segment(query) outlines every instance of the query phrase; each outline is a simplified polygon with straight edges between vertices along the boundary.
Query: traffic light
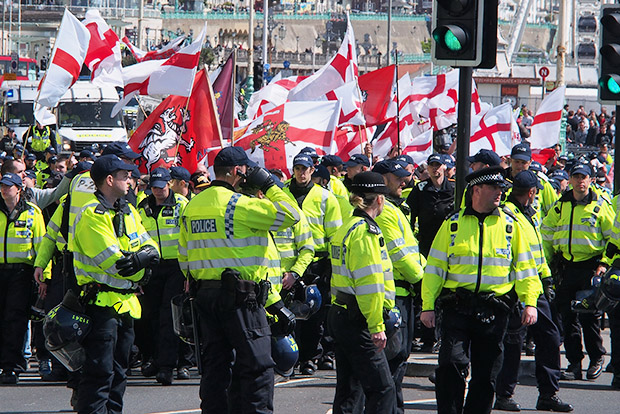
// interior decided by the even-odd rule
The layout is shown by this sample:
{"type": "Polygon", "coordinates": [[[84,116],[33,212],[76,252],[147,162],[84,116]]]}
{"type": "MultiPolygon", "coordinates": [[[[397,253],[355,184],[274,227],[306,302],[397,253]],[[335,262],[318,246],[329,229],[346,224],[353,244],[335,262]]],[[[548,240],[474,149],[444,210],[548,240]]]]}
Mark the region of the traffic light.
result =
{"type": "Polygon", "coordinates": [[[458,67],[494,68],[496,62],[497,36],[497,18],[498,0],[435,0],[433,10],[432,53],[435,63],[458,67]]]}
{"type": "Polygon", "coordinates": [[[599,102],[606,104],[620,105],[620,8],[616,5],[610,5],[602,7],[602,15],[600,21],[602,30],[601,32],[600,62],[599,67],[600,72],[599,85],[599,102]]]}
{"type": "Polygon", "coordinates": [[[259,62],[254,62],[253,71],[254,69],[254,80],[253,78],[254,85],[254,89],[255,91],[259,90],[262,86],[263,80],[263,65],[259,62]]]}

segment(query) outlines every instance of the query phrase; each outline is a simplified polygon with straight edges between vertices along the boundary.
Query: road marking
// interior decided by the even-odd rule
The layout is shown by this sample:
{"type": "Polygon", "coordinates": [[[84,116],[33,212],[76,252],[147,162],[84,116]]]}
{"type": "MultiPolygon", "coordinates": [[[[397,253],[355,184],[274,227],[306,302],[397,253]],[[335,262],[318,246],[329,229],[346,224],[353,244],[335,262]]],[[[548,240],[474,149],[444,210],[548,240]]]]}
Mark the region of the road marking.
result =
{"type": "Polygon", "coordinates": [[[304,379],[290,380],[285,382],[281,382],[274,385],[276,387],[280,386],[281,385],[288,385],[292,384],[305,382],[318,380],[318,378],[306,378],[304,379]]]}
{"type": "Polygon", "coordinates": [[[427,403],[436,402],[436,399],[427,399],[423,400],[418,400],[404,401],[404,404],[420,404],[427,403]]]}
{"type": "Polygon", "coordinates": [[[148,413],[151,414],[184,414],[197,413],[201,413],[201,411],[200,409],[196,409],[194,410],[186,410],[174,411],[156,412],[148,413]]]}

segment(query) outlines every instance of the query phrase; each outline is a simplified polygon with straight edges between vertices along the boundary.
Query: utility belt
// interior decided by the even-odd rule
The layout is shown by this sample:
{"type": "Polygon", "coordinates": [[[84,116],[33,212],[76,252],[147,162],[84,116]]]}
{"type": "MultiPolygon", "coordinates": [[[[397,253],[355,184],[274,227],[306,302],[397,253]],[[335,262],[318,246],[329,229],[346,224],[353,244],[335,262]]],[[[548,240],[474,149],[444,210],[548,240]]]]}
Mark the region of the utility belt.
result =
{"type": "Polygon", "coordinates": [[[314,261],[317,261],[321,259],[327,258],[329,257],[329,253],[327,251],[324,251],[320,252],[315,252],[314,257],[314,261]]]}
{"type": "Polygon", "coordinates": [[[27,269],[32,267],[33,266],[23,263],[3,263],[1,264],[0,265],[0,271],[18,271],[27,270],[27,269]]]}
{"type": "Polygon", "coordinates": [[[138,287],[130,289],[122,289],[109,286],[109,285],[97,283],[89,283],[82,286],[82,291],[84,292],[84,296],[88,296],[91,295],[93,299],[98,293],[103,292],[113,292],[121,294],[134,294],[140,292],[140,288],[138,287]]]}
{"type": "Polygon", "coordinates": [[[562,255],[559,259],[559,263],[563,271],[570,268],[575,269],[595,269],[599,265],[601,257],[603,256],[599,255],[594,257],[587,260],[581,261],[573,261],[565,259],[562,255]]]}
{"type": "Polygon", "coordinates": [[[262,280],[258,283],[250,280],[241,279],[239,272],[233,269],[227,268],[221,273],[221,280],[201,280],[197,281],[197,286],[198,290],[205,289],[220,289],[222,293],[220,299],[223,308],[227,310],[245,307],[250,310],[255,310],[259,307],[264,307],[268,298],[271,284],[268,280],[262,280]]]}
{"type": "Polygon", "coordinates": [[[438,299],[438,307],[445,309],[452,309],[462,314],[469,316],[473,316],[483,323],[490,323],[495,320],[497,315],[510,313],[517,302],[517,296],[514,289],[502,296],[495,296],[494,292],[475,293],[464,288],[460,287],[454,292],[445,288],[438,299]]]}
{"type": "MultiPolygon", "coordinates": [[[[352,317],[357,318],[361,318],[362,322],[366,320],[360,309],[357,301],[355,295],[337,291],[335,295],[336,297],[335,303],[341,306],[346,305],[348,311],[352,317]]],[[[383,307],[383,320],[385,321],[389,319],[389,310],[383,307]]]]}

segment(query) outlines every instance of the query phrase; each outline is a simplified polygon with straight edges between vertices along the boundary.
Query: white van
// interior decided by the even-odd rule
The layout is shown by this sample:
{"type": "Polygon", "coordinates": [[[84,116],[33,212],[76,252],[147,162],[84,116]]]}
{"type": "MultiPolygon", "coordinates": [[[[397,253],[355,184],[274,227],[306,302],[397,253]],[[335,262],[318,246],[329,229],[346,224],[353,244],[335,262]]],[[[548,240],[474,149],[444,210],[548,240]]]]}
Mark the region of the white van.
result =
{"type": "Polygon", "coordinates": [[[30,126],[34,124],[33,111],[33,103],[36,97],[38,81],[25,81],[3,81],[2,86],[3,104],[2,121],[5,126],[14,130],[19,141],[30,126]]]}

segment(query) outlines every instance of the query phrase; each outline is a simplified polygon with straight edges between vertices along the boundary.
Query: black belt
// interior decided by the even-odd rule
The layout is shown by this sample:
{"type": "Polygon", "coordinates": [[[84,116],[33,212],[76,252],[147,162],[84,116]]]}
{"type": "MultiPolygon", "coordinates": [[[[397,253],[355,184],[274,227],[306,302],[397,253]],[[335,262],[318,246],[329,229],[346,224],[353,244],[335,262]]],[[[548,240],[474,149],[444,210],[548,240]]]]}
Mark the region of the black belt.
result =
{"type": "Polygon", "coordinates": [[[398,287],[403,288],[409,291],[410,290],[411,290],[413,285],[410,283],[404,280],[394,280],[395,286],[398,287]]]}
{"type": "Polygon", "coordinates": [[[113,292],[121,294],[133,294],[138,292],[139,290],[138,288],[130,289],[122,289],[113,287],[103,284],[96,284],[98,292],[113,292]]]}
{"type": "Polygon", "coordinates": [[[340,304],[341,305],[346,305],[349,309],[355,308],[359,309],[359,308],[355,295],[349,294],[343,292],[337,291],[335,297],[336,295],[336,302],[340,304]]]}
{"type": "Polygon", "coordinates": [[[198,289],[219,289],[223,286],[221,280],[198,280],[197,283],[198,289]]]}
{"type": "Polygon", "coordinates": [[[329,253],[326,251],[322,251],[324,252],[315,252],[315,253],[314,257],[320,259],[327,258],[329,257],[329,253]]]}
{"type": "Polygon", "coordinates": [[[1,264],[0,265],[0,270],[21,270],[25,269],[30,266],[24,263],[3,263],[1,264]]]}
{"type": "Polygon", "coordinates": [[[571,261],[566,259],[562,256],[561,260],[564,266],[569,267],[575,267],[579,269],[589,268],[593,268],[597,266],[600,262],[601,256],[596,256],[592,258],[582,261],[571,261]]]}

